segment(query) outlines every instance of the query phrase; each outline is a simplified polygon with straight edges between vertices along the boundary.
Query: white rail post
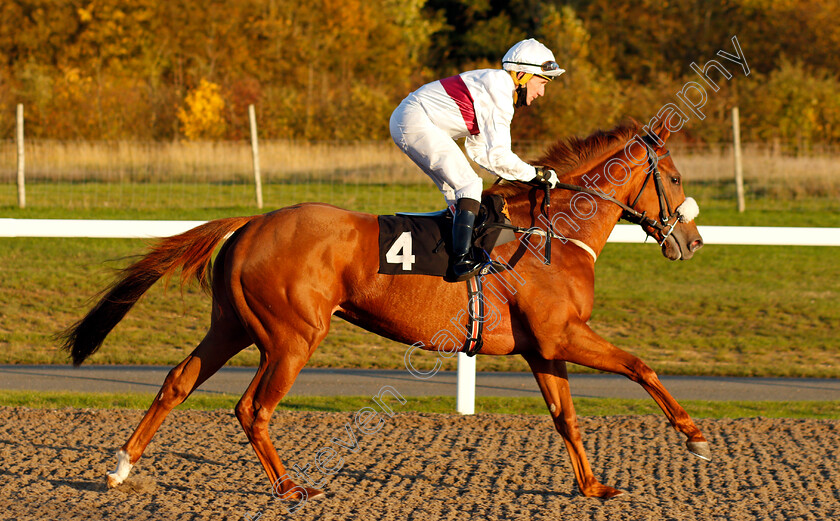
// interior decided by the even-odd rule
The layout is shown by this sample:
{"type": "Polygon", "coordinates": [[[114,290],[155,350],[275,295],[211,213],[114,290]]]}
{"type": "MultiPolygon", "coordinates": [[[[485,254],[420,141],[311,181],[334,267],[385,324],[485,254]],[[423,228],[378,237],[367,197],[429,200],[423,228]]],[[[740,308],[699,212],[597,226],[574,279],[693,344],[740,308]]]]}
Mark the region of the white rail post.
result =
{"type": "Polygon", "coordinates": [[[20,208],[25,208],[26,204],[25,187],[25,166],[24,143],[24,109],[23,104],[17,104],[16,119],[17,117],[17,129],[16,133],[17,145],[17,179],[18,203],[20,208]]]}
{"type": "Polygon", "coordinates": [[[458,352],[457,379],[457,388],[456,409],[459,414],[471,415],[475,413],[475,395],[476,373],[476,357],[470,357],[462,352],[458,352]]]}
{"type": "Polygon", "coordinates": [[[736,105],[732,110],[733,139],[734,143],[734,161],[736,188],[737,202],[738,211],[744,213],[745,209],[742,163],[741,152],[740,130],[739,119],[739,109],[736,105]]]}
{"type": "Polygon", "coordinates": [[[249,113],[251,140],[252,159],[255,183],[255,190],[257,206],[259,209],[263,209],[263,200],[258,146],[257,127],[256,122],[255,109],[252,103],[249,107],[249,113]]]}

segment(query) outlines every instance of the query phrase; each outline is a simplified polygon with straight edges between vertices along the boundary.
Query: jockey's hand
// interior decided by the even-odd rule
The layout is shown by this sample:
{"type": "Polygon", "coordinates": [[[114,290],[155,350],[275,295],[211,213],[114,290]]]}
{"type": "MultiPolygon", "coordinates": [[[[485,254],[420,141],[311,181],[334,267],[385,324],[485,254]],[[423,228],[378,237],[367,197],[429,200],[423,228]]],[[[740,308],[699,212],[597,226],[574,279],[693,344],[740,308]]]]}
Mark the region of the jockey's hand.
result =
{"type": "Polygon", "coordinates": [[[554,170],[544,167],[536,167],[536,175],[532,182],[542,185],[546,185],[551,188],[555,188],[559,180],[554,170]]]}

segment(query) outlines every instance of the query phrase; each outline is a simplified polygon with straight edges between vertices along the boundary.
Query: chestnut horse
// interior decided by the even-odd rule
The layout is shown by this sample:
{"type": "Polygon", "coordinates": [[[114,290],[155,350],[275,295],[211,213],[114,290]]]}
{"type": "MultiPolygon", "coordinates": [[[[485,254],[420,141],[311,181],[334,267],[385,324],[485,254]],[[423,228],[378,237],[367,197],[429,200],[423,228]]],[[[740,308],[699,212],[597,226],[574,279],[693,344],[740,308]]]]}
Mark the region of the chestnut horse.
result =
{"type": "MultiPolygon", "coordinates": [[[[270,439],[267,427],[273,412],[328,331],[332,314],[367,330],[407,344],[428,340],[465,307],[466,287],[432,276],[378,275],[378,221],[375,215],[348,211],[324,204],[308,203],[288,207],[262,215],[214,220],[177,236],[162,239],[148,254],[126,269],[92,310],[65,333],[64,349],[69,350],[76,366],[97,350],[109,332],[153,283],[181,268],[181,282],[194,277],[212,292],[211,324],[204,338],[186,359],[170,371],[150,409],[118,454],[118,467],[106,477],[111,488],[124,481],[169,412],[241,350],[254,343],[260,351],[260,365],[252,381],[234,410],[276,493],[303,500],[323,494],[320,490],[298,486],[290,478],[270,439]],[[211,257],[217,244],[223,243],[210,274],[211,257]]],[[[543,212],[544,189],[520,182],[499,182],[486,191],[504,196],[513,226],[554,231],[554,261],[549,264],[529,250],[546,239],[532,234],[496,247],[492,253],[516,271],[493,274],[509,282],[485,298],[501,315],[497,326],[485,333],[481,355],[521,355],[531,367],[554,422],[565,443],[580,491],[586,496],[609,498],[622,492],[596,480],[584,451],[569,388],[566,361],[625,376],[641,385],[659,405],[675,429],[686,436],[688,450],[705,460],[710,458],[708,443],[685,411],[644,362],[601,338],[587,324],[593,308],[594,262],[621,216],[638,223],[661,244],[663,255],[670,259],[689,259],[703,243],[692,220],[697,212],[693,199],[685,199],[680,174],[663,146],[670,130],[660,125],[642,139],[638,124],[630,123],[589,137],[558,142],[536,163],[555,169],[565,187],[550,192],[551,228],[543,212]],[[528,281],[521,286],[514,276],[528,281]]],[[[442,346],[428,345],[426,350],[441,350],[442,346]]]]}

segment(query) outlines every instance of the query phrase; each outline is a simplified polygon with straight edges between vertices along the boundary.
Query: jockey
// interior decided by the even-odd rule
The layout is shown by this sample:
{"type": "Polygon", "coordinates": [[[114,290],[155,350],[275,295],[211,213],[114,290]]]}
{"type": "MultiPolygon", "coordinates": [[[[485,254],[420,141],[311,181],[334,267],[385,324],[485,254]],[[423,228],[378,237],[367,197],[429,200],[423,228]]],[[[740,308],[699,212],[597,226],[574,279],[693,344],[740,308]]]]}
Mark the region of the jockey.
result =
{"type": "Polygon", "coordinates": [[[390,133],[395,142],[435,183],[444,196],[448,205],[455,206],[452,235],[453,239],[453,270],[458,280],[465,280],[476,274],[484,264],[470,256],[473,229],[483,187],[482,182],[454,140],[465,137],[466,155],[483,168],[504,179],[543,183],[552,187],[558,182],[554,170],[529,165],[511,151],[510,125],[516,108],[529,104],[544,94],[545,84],[565,72],[556,62],[553,52],[532,38],[517,43],[507,51],[502,61],[502,69],[473,70],[427,84],[408,95],[394,111],[390,120],[390,133]]]}

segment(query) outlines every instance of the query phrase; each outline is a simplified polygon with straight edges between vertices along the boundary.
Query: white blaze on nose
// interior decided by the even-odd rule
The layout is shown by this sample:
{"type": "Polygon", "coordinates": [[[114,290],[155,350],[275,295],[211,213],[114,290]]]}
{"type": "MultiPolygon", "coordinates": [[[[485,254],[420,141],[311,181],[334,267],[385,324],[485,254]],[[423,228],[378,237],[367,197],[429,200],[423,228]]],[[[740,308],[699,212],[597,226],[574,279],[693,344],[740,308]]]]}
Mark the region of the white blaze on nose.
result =
{"type": "Polygon", "coordinates": [[[685,223],[693,221],[699,214],[699,207],[696,201],[691,197],[689,197],[675,210],[680,217],[681,222],[685,223]]]}

